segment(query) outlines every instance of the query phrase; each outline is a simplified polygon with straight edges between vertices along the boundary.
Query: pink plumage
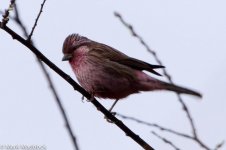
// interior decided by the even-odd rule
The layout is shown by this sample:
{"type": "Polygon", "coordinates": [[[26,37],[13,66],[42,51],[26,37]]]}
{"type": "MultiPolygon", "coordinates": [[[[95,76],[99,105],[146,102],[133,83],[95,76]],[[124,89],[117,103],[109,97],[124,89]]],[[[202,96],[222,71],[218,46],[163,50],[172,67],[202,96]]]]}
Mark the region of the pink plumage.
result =
{"type": "Polygon", "coordinates": [[[63,53],[64,55],[63,60],[68,60],[79,82],[84,89],[94,96],[102,98],[117,99],[121,99],[126,97],[133,93],[137,93],[141,91],[165,90],[174,91],[181,93],[189,94],[201,97],[199,93],[185,88],[170,84],[156,79],[150,76],[142,71],[145,70],[157,75],[161,75],[153,69],[163,68],[163,66],[156,65],[152,65],[138,59],[132,58],[113,48],[104,44],[93,41],[85,37],[81,36],[77,34],[72,34],[67,37],[64,42],[63,49],[63,53]]]}

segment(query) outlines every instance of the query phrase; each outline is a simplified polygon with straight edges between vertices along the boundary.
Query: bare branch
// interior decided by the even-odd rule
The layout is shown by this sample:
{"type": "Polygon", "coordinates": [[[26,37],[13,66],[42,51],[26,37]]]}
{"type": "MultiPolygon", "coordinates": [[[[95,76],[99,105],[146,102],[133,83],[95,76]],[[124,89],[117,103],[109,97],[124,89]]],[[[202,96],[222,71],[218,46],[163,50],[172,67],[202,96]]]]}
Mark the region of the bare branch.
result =
{"type": "MultiPolygon", "coordinates": [[[[133,36],[139,40],[141,44],[145,47],[148,52],[153,55],[154,58],[158,64],[164,66],[162,62],[157,55],[155,51],[150,48],[146,43],[141,36],[136,33],[132,25],[126,22],[118,12],[114,12],[115,17],[117,17],[126,28],[131,32],[132,36],[133,36]]],[[[187,106],[183,100],[179,93],[176,93],[178,98],[178,100],[182,106],[183,110],[185,113],[187,117],[190,124],[192,131],[192,135],[194,136],[191,136],[201,147],[207,150],[210,150],[210,148],[203,143],[199,138],[197,134],[196,128],[192,117],[190,112],[187,106]]],[[[163,70],[164,77],[165,75],[166,77],[171,84],[174,84],[172,80],[172,79],[171,75],[167,72],[165,68],[163,70]]]]}
{"type": "Polygon", "coordinates": [[[174,146],[176,145],[172,143],[172,142],[165,138],[157,134],[156,132],[152,131],[151,133],[160,139],[164,142],[172,147],[176,150],[181,150],[176,146],[174,146]]]}
{"type": "Polygon", "coordinates": [[[15,0],[11,0],[9,5],[8,9],[5,10],[5,14],[4,12],[2,16],[3,18],[2,19],[1,28],[7,24],[9,20],[9,14],[11,10],[12,12],[15,2],[15,0]]]}
{"type": "Polygon", "coordinates": [[[214,149],[214,150],[218,150],[223,147],[223,146],[225,142],[225,141],[220,142],[222,143],[217,144],[215,148],[214,149]]]}
{"type": "Polygon", "coordinates": [[[202,147],[207,150],[210,150],[210,148],[205,145],[199,138],[195,137],[192,134],[192,136],[185,133],[183,133],[167,128],[159,125],[155,123],[152,123],[146,122],[136,118],[127,116],[117,113],[114,113],[118,116],[124,119],[130,120],[147,126],[156,128],[162,131],[164,131],[178,136],[192,140],[198,144],[202,147]]]}
{"type": "Polygon", "coordinates": [[[37,17],[33,26],[30,34],[29,35],[27,40],[30,41],[36,26],[37,26],[37,23],[40,17],[43,10],[44,5],[46,1],[47,0],[43,0],[43,4],[42,2],[41,7],[37,17]]]}
{"type": "Polygon", "coordinates": [[[133,121],[147,126],[156,128],[162,131],[163,131],[174,134],[178,136],[184,137],[189,139],[193,139],[193,137],[187,134],[182,133],[168,128],[161,126],[155,123],[152,123],[146,122],[136,118],[127,116],[117,113],[115,113],[116,115],[124,119],[133,121]]]}
{"type": "MultiPolygon", "coordinates": [[[[22,37],[6,26],[2,26],[4,27],[2,29],[12,36],[13,39],[15,39],[25,46],[30,50],[41,60],[47,65],[60,76],[70,84],[73,88],[79,92],[85,97],[88,99],[91,99],[91,95],[75,82],[70,76],[65,73],[53,63],[36,48],[31,43],[24,39],[22,37]]],[[[100,111],[110,120],[116,125],[123,131],[125,132],[125,134],[131,138],[144,149],[147,150],[154,150],[151,146],[142,139],[125,125],[122,121],[118,119],[113,115],[104,107],[94,98],[93,97],[91,103],[100,111]]],[[[2,23],[3,22],[0,22],[0,26],[2,23]]]]}
{"type": "MultiPolygon", "coordinates": [[[[13,19],[19,26],[23,32],[24,35],[27,39],[29,35],[28,36],[28,32],[25,26],[22,22],[20,16],[20,14],[18,10],[17,4],[15,2],[15,17],[14,15],[13,19]]],[[[29,42],[34,43],[32,41],[29,42]]]]}
{"type": "MultiPolygon", "coordinates": [[[[75,150],[79,150],[79,146],[78,145],[77,140],[72,130],[72,127],[70,125],[69,120],[66,114],[62,104],[55,87],[51,78],[47,70],[44,65],[39,59],[40,58],[36,57],[37,58],[37,62],[39,65],[49,85],[50,89],[51,90],[54,97],[59,108],[65,123],[66,129],[67,129],[73,144],[75,150]]],[[[21,29],[25,37],[28,38],[29,36],[26,28],[24,24],[21,20],[17,5],[16,6],[16,2],[15,5],[15,15],[12,19],[16,22],[21,29]]],[[[30,43],[34,45],[34,43],[30,38],[30,43]]]]}
{"type": "MultiPolygon", "coordinates": [[[[140,42],[146,49],[146,50],[152,54],[158,64],[164,66],[162,62],[158,57],[155,51],[152,50],[146,43],[141,36],[138,35],[133,28],[132,25],[131,25],[124,21],[124,20],[120,14],[116,12],[115,11],[115,16],[119,18],[123,25],[125,25],[130,31],[134,37],[138,38],[140,42]]],[[[179,93],[177,93],[179,102],[181,103],[182,107],[186,114],[189,120],[190,124],[192,128],[193,135],[196,137],[197,135],[193,119],[192,118],[189,110],[188,109],[188,108],[184,102],[183,101],[179,93]]],[[[173,84],[174,84],[172,80],[172,78],[168,73],[164,67],[163,69],[163,73],[172,85],[173,84]]]]}
{"type": "MultiPolygon", "coordinates": [[[[124,20],[121,15],[117,12],[114,13],[117,18],[119,18],[119,19],[125,27],[129,29],[129,30],[132,34],[133,36],[137,38],[140,42],[146,49],[149,53],[151,53],[158,64],[164,66],[162,62],[157,55],[155,51],[150,48],[143,39],[142,37],[137,34],[132,26],[133,25],[131,25],[124,21],[124,20]]],[[[181,104],[183,109],[186,114],[192,129],[193,134],[196,138],[197,136],[196,129],[194,123],[194,122],[191,115],[189,110],[185,103],[184,103],[182,98],[179,93],[177,93],[178,99],[181,104]]],[[[167,69],[163,68],[163,73],[171,84],[174,84],[172,80],[172,78],[166,70],[167,69]]]]}

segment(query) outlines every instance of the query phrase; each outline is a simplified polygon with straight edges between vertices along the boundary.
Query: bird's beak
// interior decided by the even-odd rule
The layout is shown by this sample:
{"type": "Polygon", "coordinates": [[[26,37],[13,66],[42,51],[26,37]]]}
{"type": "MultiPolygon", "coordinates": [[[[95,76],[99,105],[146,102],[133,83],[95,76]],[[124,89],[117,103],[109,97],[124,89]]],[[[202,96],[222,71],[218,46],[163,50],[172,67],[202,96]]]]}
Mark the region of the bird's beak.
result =
{"type": "Polygon", "coordinates": [[[72,54],[64,54],[64,57],[63,55],[62,61],[67,61],[71,59],[72,58],[72,54]]]}

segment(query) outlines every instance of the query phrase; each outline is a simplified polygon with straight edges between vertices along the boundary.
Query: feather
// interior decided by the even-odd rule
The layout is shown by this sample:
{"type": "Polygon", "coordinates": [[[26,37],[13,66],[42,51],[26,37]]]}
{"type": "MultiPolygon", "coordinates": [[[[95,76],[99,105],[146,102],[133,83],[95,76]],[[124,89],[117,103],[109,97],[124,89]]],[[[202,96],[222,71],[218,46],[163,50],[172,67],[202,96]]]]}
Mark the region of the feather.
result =
{"type": "Polygon", "coordinates": [[[153,65],[137,59],[130,57],[119,51],[111,47],[104,44],[95,42],[93,42],[95,41],[91,42],[87,45],[90,49],[89,54],[92,55],[97,55],[102,57],[100,58],[104,58],[118,63],[122,65],[124,65],[131,68],[142,71],[145,70],[150,72],[156,75],[162,76],[161,75],[153,69],[164,68],[164,66],[158,65],[153,65]]]}

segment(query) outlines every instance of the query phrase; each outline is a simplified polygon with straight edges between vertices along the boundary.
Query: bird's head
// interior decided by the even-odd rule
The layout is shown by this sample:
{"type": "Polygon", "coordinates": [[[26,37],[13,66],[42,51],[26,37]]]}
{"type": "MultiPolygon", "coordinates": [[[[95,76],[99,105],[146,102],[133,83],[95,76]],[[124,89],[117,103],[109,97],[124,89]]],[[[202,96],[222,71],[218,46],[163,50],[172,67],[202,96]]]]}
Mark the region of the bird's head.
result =
{"type": "Polygon", "coordinates": [[[79,47],[83,45],[85,45],[91,42],[92,41],[87,38],[82,36],[81,36],[78,34],[72,34],[68,36],[65,40],[63,46],[63,50],[62,48],[63,53],[64,57],[63,55],[62,61],[66,61],[70,60],[73,56],[74,51],[79,47]]]}

